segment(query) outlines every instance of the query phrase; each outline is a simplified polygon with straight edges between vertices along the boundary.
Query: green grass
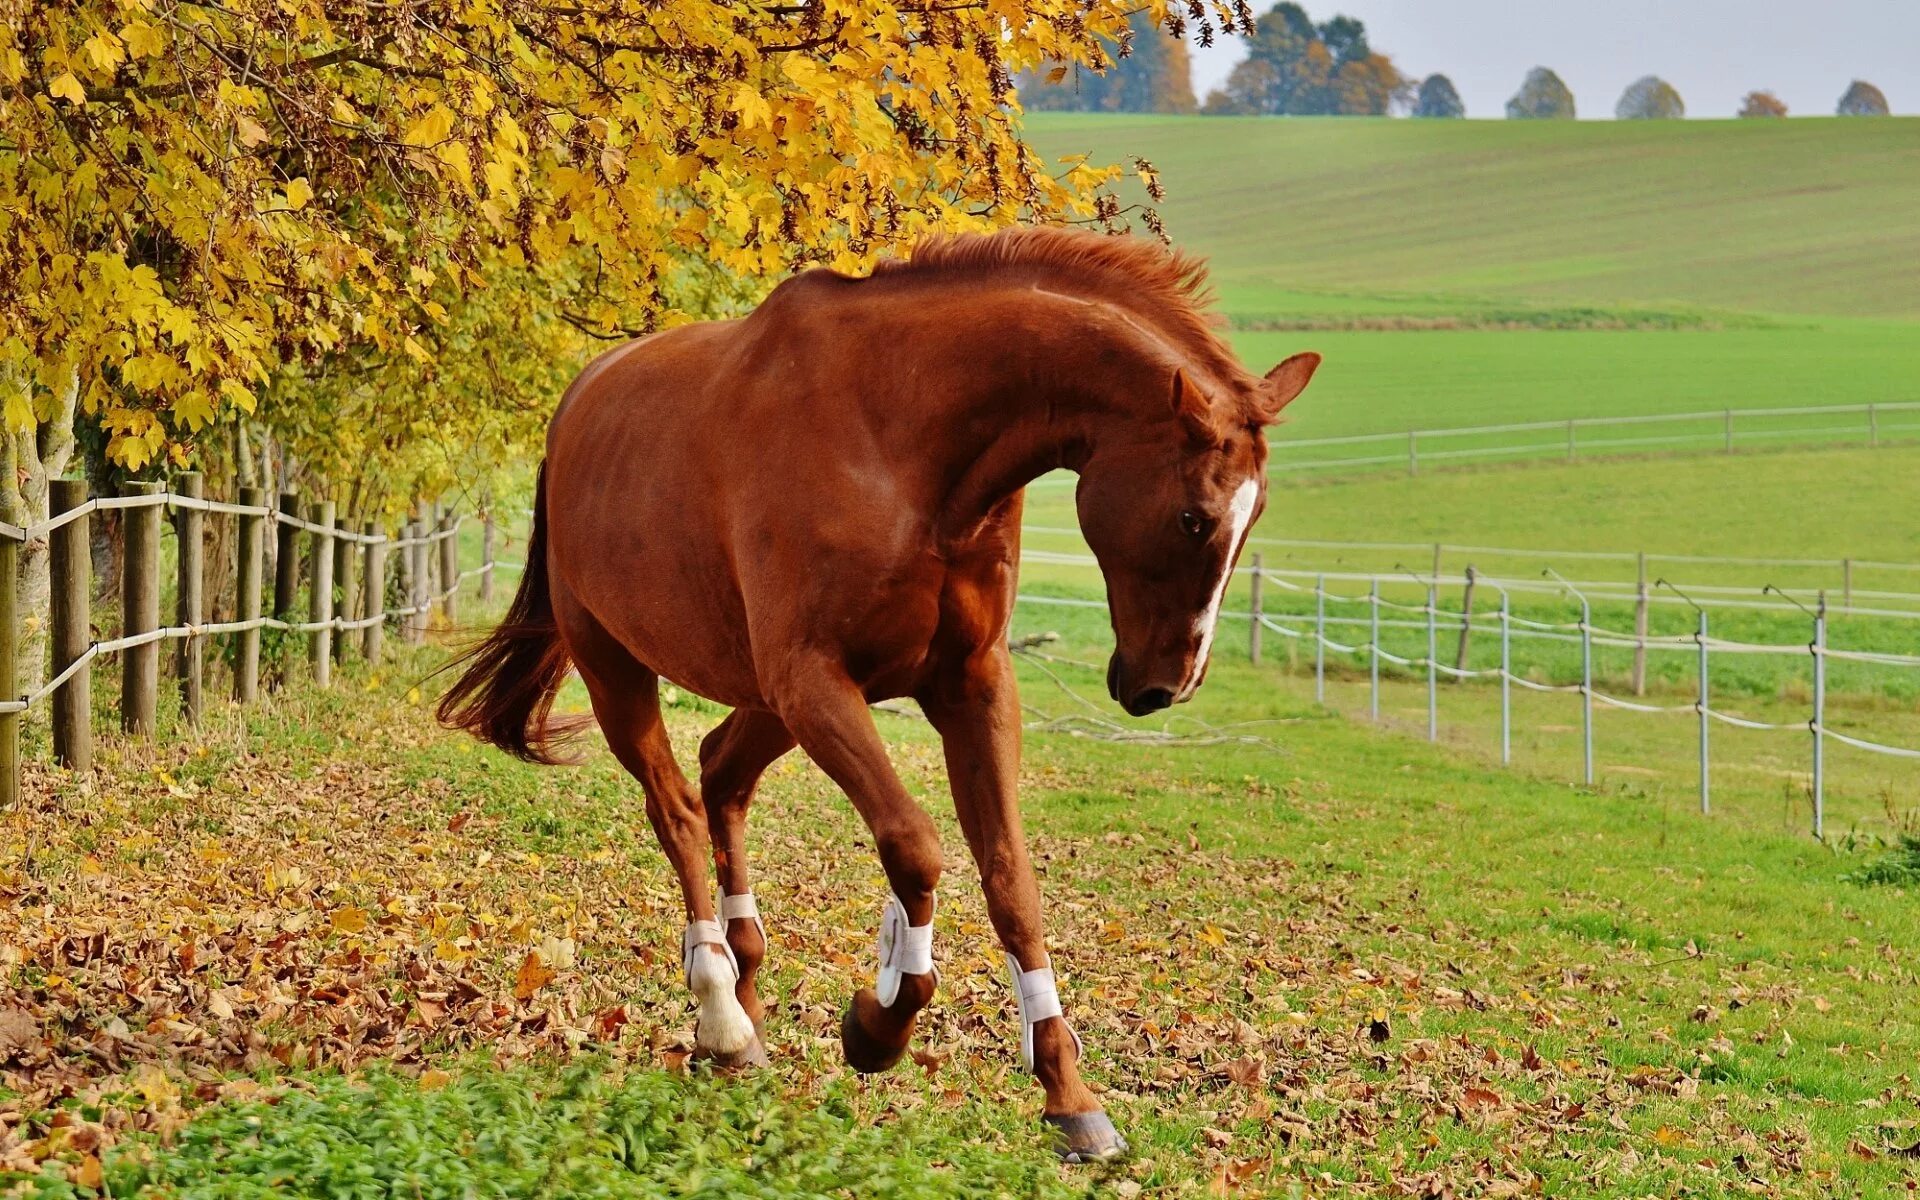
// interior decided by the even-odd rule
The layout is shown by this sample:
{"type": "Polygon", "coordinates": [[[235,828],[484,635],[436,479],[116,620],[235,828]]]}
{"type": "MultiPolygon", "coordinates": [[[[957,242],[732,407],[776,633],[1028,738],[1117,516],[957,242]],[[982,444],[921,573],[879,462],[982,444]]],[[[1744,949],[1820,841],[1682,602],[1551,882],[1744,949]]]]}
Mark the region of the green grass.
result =
{"type": "MultiPolygon", "coordinates": [[[[944,984],[920,1040],[929,1062],[858,1082],[839,1066],[831,1016],[870,970],[870,924],[885,886],[846,801],[797,757],[777,765],[763,789],[750,843],[776,949],[763,980],[775,1066],[757,1079],[723,1081],[658,1066],[689,1022],[674,960],[674,890],[629,781],[603,750],[575,770],[529,768],[433,730],[409,686],[431,651],[376,680],[351,667],[331,697],[297,688],[247,721],[157,753],[111,744],[99,794],[52,778],[0,862],[0,876],[35,902],[0,917],[0,941],[28,952],[0,974],[7,996],[56,1005],[76,1049],[118,1017],[134,1028],[117,1063],[75,1057],[71,1093],[5,1096],[21,1146],[45,1147],[46,1162],[9,1180],[49,1196],[608,1195],[894,1196],[1204,1194],[1224,1172],[1263,1193],[1316,1195],[1429,1181],[1467,1195],[1501,1181],[1550,1194],[1882,1195],[1904,1185],[1919,1112],[1903,1075],[1920,1046],[1912,994],[1920,919],[1910,888],[1845,882],[1878,858],[1690,812],[1625,779],[1588,791],[1346,721],[1311,703],[1299,681],[1223,660],[1195,710],[1270,742],[1151,750],[1054,733],[1031,736],[1022,789],[1069,1011],[1088,1041],[1088,1070],[1137,1152],[1109,1171],[1056,1169],[1037,1133],[1038,1094],[1009,1067],[1010,1003],[948,805],[936,742],[918,721],[880,717],[907,785],[934,812],[950,851],[936,943],[944,984]],[[255,903],[260,868],[307,873],[264,905],[279,937],[172,979],[164,1024],[137,1017],[125,994],[154,962],[179,970],[168,939],[119,935],[99,967],[39,959],[42,905],[84,923],[102,902],[201,940],[255,903]],[[225,1066],[208,995],[221,981],[236,1005],[259,988],[281,1006],[256,1060],[225,1066]],[[431,1033],[387,1025],[446,987],[445,939],[458,936],[475,1005],[431,1033]],[[551,934],[577,943],[579,959],[529,1003],[509,996],[526,943],[551,934]],[[109,1130],[100,1188],[85,1186],[90,1130],[109,1130]],[[361,936],[328,924],[343,904],[376,911],[361,936]],[[590,1014],[609,1003],[631,1020],[609,1036],[590,1014]],[[1251,1061],[1253,1083],[1229,1083],[1227,1064],[1251,1061]]],[[[669,717],[682,754],[715,718],[710,706],[680,696],[669,717]]],[[[1028,700],[1058,706],[1029,670],[1028,700]]]]}
{"type": "Polygon", "coordinates": [[[1213,259],[1226,311],[1236,316],[1408,313],[1459,317],[1461,296],[1538,306],[1672,307],[1772,314],[1920,318],[1920,290],[1908,265],[1920,256],[1920,119],[1639,122],[1384,121],[1039,114],[1027,118],[1035,144],[1052,156],[1090,151],[1096,161],[1151,160],[1171,193],[1162,213],[1176,241],[1213,259]]]}

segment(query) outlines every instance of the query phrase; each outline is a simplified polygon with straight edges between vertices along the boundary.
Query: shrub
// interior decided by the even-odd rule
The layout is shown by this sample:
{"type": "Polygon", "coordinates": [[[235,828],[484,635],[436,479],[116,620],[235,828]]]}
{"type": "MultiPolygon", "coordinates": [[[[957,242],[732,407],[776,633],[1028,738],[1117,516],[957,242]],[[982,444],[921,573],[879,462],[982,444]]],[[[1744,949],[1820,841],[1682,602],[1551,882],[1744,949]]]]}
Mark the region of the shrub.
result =
{"type": "Polygon", "coordinates": [[[1769,90],[1756,90],[1747,94],[1737,115],[1742,118],[1782,118],[1788,115],[1787,105],[1769,90]]]}

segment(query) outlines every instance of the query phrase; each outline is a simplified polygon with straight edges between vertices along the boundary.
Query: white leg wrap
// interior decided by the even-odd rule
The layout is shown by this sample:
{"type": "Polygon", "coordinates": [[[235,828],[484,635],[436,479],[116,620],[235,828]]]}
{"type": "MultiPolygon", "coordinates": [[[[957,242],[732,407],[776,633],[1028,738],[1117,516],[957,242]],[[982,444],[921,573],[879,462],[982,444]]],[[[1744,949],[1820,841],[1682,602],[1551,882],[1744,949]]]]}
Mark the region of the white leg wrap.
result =
{"type": "Polygon", "coordinates": [[[749,1047],[755,1035],[753,1024],[739,1003],[734,989],[739,977],[737,960],[725,940],[723,923],[719,921],[690,921],[683,936],[683,966],[688,984],[699,1000],[696,1042],[702,1048],[725,1054],[735,1054],[749,1047]]]}
{"type": "Polygon", "coordinates": [[[904,906],[897,896],[890,895],[883,912],[878,941],[879,972],[875,988],[876,998],[883,1007],[891,1007],[898,995],[903,975],[924,975],[934,970],[932,955],[932,922],[922,926],[910,926],[904,906]]]}
{"type": "MultiPolygon", "coordinates": [[[[1023,1066],[1030,1074],[1034,1069],[1034,1027],[1040,1021],[1063,1015],[1054,972],[1050,965],[1031,971],[1023,971],[1017,959],[1009,953],[1007,959],[1015,990],[1022,1024],[1021,1053],[1023,1066]]],[[[1069,1027],[1078,1052],[1082,1045],[1079,1036],[1069,1027]]]]}
{"type": "Polygon", "coordinates": [[[722,894],[720,904],[720,919],[723,926],[737,919],[751,919],[760,932],[764,944],[767,940],[766,929],[761,917],[754,895],[750,892],[736,895],[722,894]]]}

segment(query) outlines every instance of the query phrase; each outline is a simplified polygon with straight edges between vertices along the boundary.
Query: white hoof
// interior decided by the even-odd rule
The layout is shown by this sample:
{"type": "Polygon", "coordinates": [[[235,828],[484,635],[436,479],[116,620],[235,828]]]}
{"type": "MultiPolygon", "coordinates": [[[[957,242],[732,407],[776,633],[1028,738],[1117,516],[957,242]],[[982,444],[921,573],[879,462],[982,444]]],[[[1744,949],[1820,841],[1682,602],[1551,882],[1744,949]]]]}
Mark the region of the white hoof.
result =
{"type": "Polygon", "coordinates": [[[745,1050],[756,1037],[753,1024],[736,997],[735,988],[737,977],[731,961],[720,948],[709,944],[697,947],[692,955],[689,982],[698,999],[699,1005],[695,1035],[698,1048],[719,1055],[735,1055],[745,1050]]]}

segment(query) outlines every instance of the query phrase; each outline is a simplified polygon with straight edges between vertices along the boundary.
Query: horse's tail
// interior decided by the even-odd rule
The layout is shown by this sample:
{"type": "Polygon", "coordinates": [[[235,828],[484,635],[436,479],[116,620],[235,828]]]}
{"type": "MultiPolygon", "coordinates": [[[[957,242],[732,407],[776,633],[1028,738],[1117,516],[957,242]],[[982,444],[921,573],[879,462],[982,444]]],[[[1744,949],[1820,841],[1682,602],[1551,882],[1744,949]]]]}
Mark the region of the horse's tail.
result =
{"type": "Polygon", "coordinates": [[[551,718],[550,709],[571,665],[555,624],[546,554],[545,462],[538,473],[531,529],[521,583],[505,618],[490,635],[467,648],[442,670],[461,669],[461,674],[438,702],[437,717],[445,726],[461,729],[523,760],[551,764],[570,761],[554,752],[566,739],[590,722],[586,717],[551,718]]]}

